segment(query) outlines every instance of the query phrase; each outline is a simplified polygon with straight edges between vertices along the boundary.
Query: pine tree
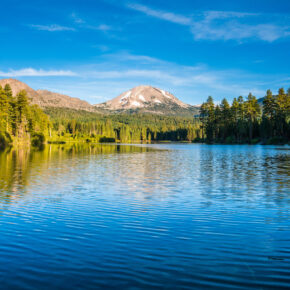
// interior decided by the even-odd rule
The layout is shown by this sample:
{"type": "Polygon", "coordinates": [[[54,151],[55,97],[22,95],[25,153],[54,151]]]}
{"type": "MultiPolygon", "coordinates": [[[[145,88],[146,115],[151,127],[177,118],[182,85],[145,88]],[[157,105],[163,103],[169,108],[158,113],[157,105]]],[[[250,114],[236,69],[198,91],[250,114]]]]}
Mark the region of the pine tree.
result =
{"type": "Polygon", "coordinates": [[[8,98],[1,86],[0,87],[0,132],[7,132],[8,126],[9,106],[8,98]]]}
{"type": "Polygon", "coordinates": [[[260,114],[260,107],[255,96],[253,96],[250,92],[249,94],[245,105],[246,109],[246,115],[248,123],[249,131],[249,140],[250,142],[253,138],[253,133],[254,125],[258,118],[260,114]]]}
{"type": "Polygon", "coordinates": [[[5,93],[9,100],[11,100],[11,99],[13,95],[11,87],[9,84],[6,84],[4,87],[4,89],[5,93]]]}
{"type": "Polygon", "coordinates": [[[277,132],[278,130],[280,136],[284,136],[286,137],[289,133],[287,129],[289,121],[290,113],[290,95],[286,94],[283,88],[280,88],[278,92],[277,99],[277,109],[276,120],[277,132]]]}
{"type": "Polygon", "coordinates": [[[25,136],[26,132],[27,119],[28,107],[28,99],[27,94],[25,90],[23,90],[19,92],[16,97],[16,105],[15,109],[16,113],[16,119],[17,135],[19,138],[23,138],[25,136]]]}
{"type": "Polygon", "coordinates": [[[221,108],[222,126],[222,137],[224,141],[228,135],[229,137],[229,129],[231,121],[231,113],[230,106],[227,100],[224,98],[221,103],[220,108],[221,108]]]}
{"type": "Polygon", "coordinates": [[[231,110],[231,114],[232,118],[231,123],[232,130],[235,137],[235,141],[237,141],[239,137],[238,127],[239,117],[239,103],[237,99],[235,98],[234,98],[232,103],[231,110]]]}

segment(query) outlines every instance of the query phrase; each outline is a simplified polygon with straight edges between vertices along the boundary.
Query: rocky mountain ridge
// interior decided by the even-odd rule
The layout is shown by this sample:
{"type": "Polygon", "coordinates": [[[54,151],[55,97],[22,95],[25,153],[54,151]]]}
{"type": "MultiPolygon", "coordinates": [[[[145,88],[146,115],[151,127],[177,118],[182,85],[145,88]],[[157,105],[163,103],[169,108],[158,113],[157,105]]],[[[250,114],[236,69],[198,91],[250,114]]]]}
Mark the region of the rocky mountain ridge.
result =
{"type": "Polygon", "coordinates": [[[22,90],[26,90],[28,96],[33,104],[36,104],[43,108],[67,108],[77,110],[82,110],[92,112],[106,113],[110,114],[115,113],[151,113],[165,115],[187,115],[189,116],[198,114],[198,106],[192,106],[184,103],[177,98],[172,94],[161,89],[150,86],[141,85],[124,92],[117,97],[111,100],[101,104],[92,105],[85,101],[78,98],[73,98],[69,96],[45,90],[34,90],[26,84],[15,79],[0,79],[0,84],[3,88],[6,84],[10,85],[14,96],[22,90]]]}
{"type": "Polygon", "coordinates": [[[14,95],[18,94],[22,89],[26,91],[31,103],[36,104],[43,108],[48,107],[71,108],[71,109],[91,111],[95,111],[95,107],[87,102],[78,98],[74,98],[61,94],[44,90],[35,90],[30,87],[26,84],[22,82],[15,79],[0,79],[0,84],[3,88],[8,83],[11,87],[13,94],[14,95]]]}

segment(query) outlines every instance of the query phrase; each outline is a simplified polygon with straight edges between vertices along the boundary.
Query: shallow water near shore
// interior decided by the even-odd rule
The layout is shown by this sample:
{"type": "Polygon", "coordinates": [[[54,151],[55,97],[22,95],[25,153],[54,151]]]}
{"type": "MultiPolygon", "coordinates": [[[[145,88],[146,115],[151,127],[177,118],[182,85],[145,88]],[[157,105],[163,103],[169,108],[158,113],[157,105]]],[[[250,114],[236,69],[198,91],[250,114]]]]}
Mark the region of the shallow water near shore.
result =
{"type": "Polygon", "coordinates": [[[254,288],[262,289],[290,287],[290,152],[287,146],[208,145],[188,144],[122,145],[108,144],[96,145],[77,144],[73,145],[47,145],[41,150],[26,148],[10,149],[0,152],[0,289],[58,289],[111,287],[120,288],[233,288],[254,288]]]}

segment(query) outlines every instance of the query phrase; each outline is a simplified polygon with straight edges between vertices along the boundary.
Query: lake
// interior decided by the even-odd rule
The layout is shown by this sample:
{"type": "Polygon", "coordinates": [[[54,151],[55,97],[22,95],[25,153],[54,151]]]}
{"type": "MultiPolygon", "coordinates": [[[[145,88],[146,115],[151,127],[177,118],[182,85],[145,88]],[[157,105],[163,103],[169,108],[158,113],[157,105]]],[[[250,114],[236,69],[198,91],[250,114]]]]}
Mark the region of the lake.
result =
{"type": "Polygon", "coordinates": [[[23,148],[6,150],[0,153],[0,289],[61,289],[84,288],[89,289],[106,287],[117,288],[239,288],[278,289],[290,287],[290,152],[287,146],[208,145],[188,144],[121,145],[47,145],[41,150],[23,148]]]}

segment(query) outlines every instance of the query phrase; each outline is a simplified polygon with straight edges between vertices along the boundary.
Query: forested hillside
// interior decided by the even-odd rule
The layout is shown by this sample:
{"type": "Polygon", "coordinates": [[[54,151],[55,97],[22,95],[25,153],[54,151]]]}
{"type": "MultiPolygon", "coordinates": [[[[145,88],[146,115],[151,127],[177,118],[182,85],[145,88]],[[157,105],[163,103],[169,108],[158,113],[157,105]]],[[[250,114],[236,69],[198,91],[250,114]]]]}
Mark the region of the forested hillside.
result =
{"type": "Polygon", "coordinates": [[[45,112],[50,116],[54,135],[57,139],[66,138],[71,136],[75,139],[86,138],[90,138],[94,139],[102,136],[112,138],[121,142],[144,141],[160,141],[164,140],[175,141],[191,141],[200,137],[200,122],[198,118],[190,117],[167,116],[152,114],[118,114],[104,115],[82,111],[66,109],[47,108],[45,112]]]}

